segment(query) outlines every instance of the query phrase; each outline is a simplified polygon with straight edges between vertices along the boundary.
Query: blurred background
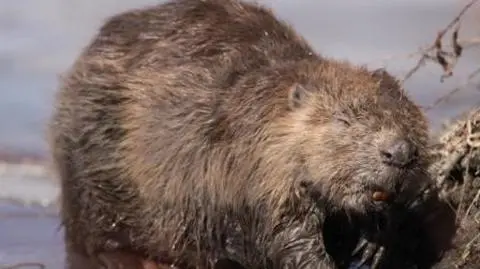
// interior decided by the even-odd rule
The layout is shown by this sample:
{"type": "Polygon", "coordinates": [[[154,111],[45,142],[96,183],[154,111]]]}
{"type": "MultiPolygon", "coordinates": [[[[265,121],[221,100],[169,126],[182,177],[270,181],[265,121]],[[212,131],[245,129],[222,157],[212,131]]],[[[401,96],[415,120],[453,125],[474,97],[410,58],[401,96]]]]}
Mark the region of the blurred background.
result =
{"type": "MultiPolygon", "coordinates": [[[[56,214],[55,201],[59,188],[44,166],[47,153],[45,138],[45,124],[52,110],[52,103],[59,76],[71,65],[82,49],[90,40],[106,17],[133,7],[139,7],[163,1],[145,0],[2,0],[0,4],[0,266],[22,262],[42,262],[49,268],[62,268],[63,256],[61,232],[56,214]]],[[[358,1],[336,0],[258,0],[274,8],[279,16],[292,24],[321,53],[372,67],[385,67],[400,78],[415,66],[422,54],[412,54],[433,43],[438,31],[444,29],[469,1],[457,0],[366,0],[358,1]]],[[[459,86],[458,90],[447,99],[426,111],[434,130],[438,129],[442,122],[467,110],[480,102],[480,75],[467,81],[472,72],[480,67],[480,50],[473,48],[464,53],[454,70],[454,75],[441,84],[442,68],[434,62],[421,68],[405,82],[406,89],[421,106],[429,106],[459,86]]],[[[480,4],[478,3],[467,12],[462,20],[460,39],[480,38],[480,4]]]]}

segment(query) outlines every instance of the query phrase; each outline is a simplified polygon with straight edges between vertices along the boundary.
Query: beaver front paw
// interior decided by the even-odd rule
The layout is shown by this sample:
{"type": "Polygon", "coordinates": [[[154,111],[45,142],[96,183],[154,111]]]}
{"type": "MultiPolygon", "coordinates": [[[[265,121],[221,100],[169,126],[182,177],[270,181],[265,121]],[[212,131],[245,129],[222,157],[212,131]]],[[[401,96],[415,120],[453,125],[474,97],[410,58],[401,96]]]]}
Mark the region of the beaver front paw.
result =
{"type": "Polygon", "coordinates": [[[359,242],[352,254],[354,258],[360,256],[360,261],[354,264],[352,268],[357,269],[361,269],[367,262],[371,260],[371,264],[369,268],[372,269],[378,269],[382,261],[385,256],[385,247],[377,243],[371,242],[363,237],[359,242]]]}

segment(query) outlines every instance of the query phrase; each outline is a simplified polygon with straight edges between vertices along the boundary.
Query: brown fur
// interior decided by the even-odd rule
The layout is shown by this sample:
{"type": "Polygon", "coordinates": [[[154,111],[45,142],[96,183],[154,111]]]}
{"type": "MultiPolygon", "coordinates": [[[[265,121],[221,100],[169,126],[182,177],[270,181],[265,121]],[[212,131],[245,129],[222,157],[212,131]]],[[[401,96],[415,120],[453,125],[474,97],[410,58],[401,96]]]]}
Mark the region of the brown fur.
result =
{"type": "Polygon", "coordinates": [[[93,255],[112,250],[134,251],[188,268],[198,265],[208,267],[218,259],[226,258],[238,261],[246,268],[284,268],[292,265],[296,268],[333,268],[333,263],[325,251],[321,231],[325,218],[343,211],[348,219],[383,211],[385,206],[371,202],[371,195],[376,187],[394,193],[397,202],[408,200],[418,187],[427,183],[426,160],[427,123],[419,108],[408,98],[396,81],[385,72],[376,72],[317,55],[305,40],[267,10],[258,6],[230,0],[178,0],[148,8],[130,11],[110,18],[79,58],[63,82],[50,126],[51,147],[55,164],[62,182],[62,213],[69,255],[93,255]],[[397,169],[381,163],[379,151],[398,138],[408,141],[419,150],[417,162],[410,169],[397,169]]]}
{"type": "Polygon", "coordinates": [[[160,267],[156,262],[152,261],[143,260],[143,257],[139,255],[135,255],[134,253],[122,251],[117,251],[115,252],[107,252],[99,254],[99,260],[104,264],[106,268],[119,269],[168,269],[169,267],[165,265],[160,267]]]}
{"type": "Polygon", "coordinates": [[[151,260],[147,260],[141,255],[128,251],[111,251],[107,252],[103,252],[97,254],[95,258],[93,258],[83,255],[79,255],[74,252],[69,252],[69,268],[82,269],[98,268],[121,269],[174,269],[169,266],[165,264],[159,264],[156,262],[151,260]]]}

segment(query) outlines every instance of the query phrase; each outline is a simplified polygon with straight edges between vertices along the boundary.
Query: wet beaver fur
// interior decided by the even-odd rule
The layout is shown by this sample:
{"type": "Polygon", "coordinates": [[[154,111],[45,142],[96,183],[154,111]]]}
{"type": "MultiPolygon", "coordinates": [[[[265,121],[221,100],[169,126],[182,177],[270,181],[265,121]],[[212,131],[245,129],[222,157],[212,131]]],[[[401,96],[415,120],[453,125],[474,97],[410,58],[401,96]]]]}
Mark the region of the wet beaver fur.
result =
{"type": "MultiPolygon", "coordinates": [[[[111,251],[124,251],[183,268],[211,268],[216,262],[228,260],[250,268],[346,268],[351,260],[350,254],[359,238],[375,234],[379,223],[374,216],[387,214],[392,205],[403,205],[412,200],[431,182],[426,171],[428,126],[424,116],[392,77],[382,70],[373,71],[319,55],[304,39],[267,9],[257,5],[233,0],[177,0],[142,9],[133,10],[111,17],[80,56],[62,82],[49,130],[53,161],[62,183],[61,214],[65,232],[68,268],[83,268],[77,258],[98,257],[111,251]],[[374,202],[371,197],[377,191],[388,195],[388,202],[374,202]]],[[[407,227],[419,227],[417,222],[407,227]]]]}

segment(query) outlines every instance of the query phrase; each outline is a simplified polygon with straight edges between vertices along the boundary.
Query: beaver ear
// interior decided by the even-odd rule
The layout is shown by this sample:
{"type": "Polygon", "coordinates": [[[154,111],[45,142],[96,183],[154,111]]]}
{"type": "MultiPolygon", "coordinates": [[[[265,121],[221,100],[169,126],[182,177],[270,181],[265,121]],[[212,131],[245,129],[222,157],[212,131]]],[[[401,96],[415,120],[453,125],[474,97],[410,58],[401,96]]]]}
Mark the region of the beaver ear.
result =
{"type": "Polygon", "coordinates": [[[372,76],[376,78],[380,78],[386,75],[387,74],[388,74],[385,68],[378,68],[371,71],[372,76]]]}
{"type": "Polygon", "coordinates": [[[379,68],[377,69],[376,69],[371,72],[372,76],[373,77],[380,80],[380,87],[381,89],[390,88],[397,88],[401,87],[397,79],[388,73],[385,68],[379,68]]]}
{"type": "Polygon", "coordinates": [[[293,110],[298,108],[302,106],[305,100],[308,93],[307,92],[306,88],[302,85],[298,83],[295,83],[289,88],[288,97],[289,108],[293,110]]]}

